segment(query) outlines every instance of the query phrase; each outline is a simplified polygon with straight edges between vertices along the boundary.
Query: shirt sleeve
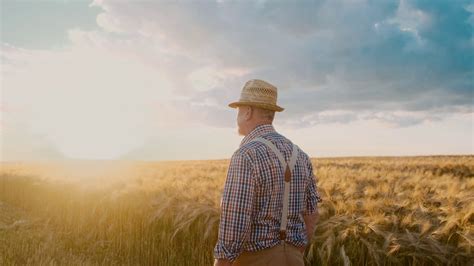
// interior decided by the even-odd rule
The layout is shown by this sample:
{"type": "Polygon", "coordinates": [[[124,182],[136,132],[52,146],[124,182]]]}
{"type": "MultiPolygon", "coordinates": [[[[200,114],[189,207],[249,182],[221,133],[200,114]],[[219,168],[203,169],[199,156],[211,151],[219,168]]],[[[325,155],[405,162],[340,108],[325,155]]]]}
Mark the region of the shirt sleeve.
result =
{"type": "Polygon", "coordinates": [[[317,186],[316,183],[317,179],[314,173],[311,161],[309,160],[308,159],[308,163],[309,177],[308,184],[306,188],[305,195],[305,210],[304,214],[307,215],[311,214],[315,212],[316,212],[318,203],[322,202],[322,200],[318,192],[317,186]]]}
{"type": "Polygon", "coordinates": [[[214,249],[214,257],[217,259],[227,259],[233,262],[239,255],[246,237],[250,230],[253,199],[255,187],[255,179],[253,175],[253,164],[247,154],[241,154],[238,149],[232,156],[221,201],[221,208],[220,221],[218,235],[218,240],[214,249]]]}

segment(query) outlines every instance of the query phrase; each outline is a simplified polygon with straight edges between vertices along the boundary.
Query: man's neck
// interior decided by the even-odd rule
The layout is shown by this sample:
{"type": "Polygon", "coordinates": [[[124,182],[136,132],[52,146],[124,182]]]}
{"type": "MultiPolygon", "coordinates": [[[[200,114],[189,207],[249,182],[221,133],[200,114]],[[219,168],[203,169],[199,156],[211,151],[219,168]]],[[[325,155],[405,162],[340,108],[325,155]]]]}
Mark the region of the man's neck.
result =
{"type": "Polygon", "coordinates": [[[260,124],[256,124],[254,128],[243,138],[240,144],[240,146],[241,146],[252,140],[254,138],[263,135],[261,134],[265,134],[276,131],[271,123],[258,123],[260,124]]]}
{"type": "Polygon", "coordinates": [[[246,136],[251,132],[257,127],[261,125],[265,125],[267,124],[272,125],[272,123],[271,122],[263,121],[262,122],[258,122],[253,125],[249,130],[245,136],[246,136]]]}

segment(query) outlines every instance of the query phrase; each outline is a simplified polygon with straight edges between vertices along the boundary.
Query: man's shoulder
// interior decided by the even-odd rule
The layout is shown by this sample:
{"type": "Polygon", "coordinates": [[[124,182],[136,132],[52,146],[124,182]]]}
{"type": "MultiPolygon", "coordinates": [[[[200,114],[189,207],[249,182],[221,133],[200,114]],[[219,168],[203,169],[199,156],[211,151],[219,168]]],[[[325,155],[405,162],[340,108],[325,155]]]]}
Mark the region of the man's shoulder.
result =
{"type": "Polygon", "coordinates": [[[303,161],[303,163],[305,166],[305,168],[310,169],[308,170],[312,171],[312,166],[313,168],[312,164],[311,157],[304,151],[300,148],[299,147],[300,153],[300,155],[303,161]]]}
{"type": "Polygon", "coordinates": [[[311,159],[309,155],[304,151],[300,145],[298,145],[292,141],[286,138],[285,138],[287,141],[293,145],[295,145],[297,146],[298,154],[298,160],[302,160],[306,163],[311,163],[311,159]]]}
{"type": "MultiPolygon", "coordinates": [[[[261,151],[268,149],[267,145],[254,139],[239,147],[234,153],[235,154],[243,155],[252,156],[256,155],[259,151],[261,151]]],[[[286,143],[284,144],[290,145],[294,144],[292,141],[283,135],[277,132],[273,132],[261,137],[277,145],[281,145],[281,143],[286,143]]],[[[306,152],[302,150],[300,146],[297,145],[299,151],[306,161],[310,158],[306,152]]]]}
{"type": "Polygon", "coordinates": [[[308,154],[303,150],[301,146],[296,143],[285,136],[279,133],[272,135],[272,137],[275,141],[278,141],[286,143],[291,147],[291,145],[296,145],[298,149],[300,156],[306,160],[310,160],[310,158],[308,154]]]}
{"type": "Polygon", "coordinates": [[[300,149],[302,148],[298,146],[299,151],[302,156],[302,158],[303,158],[308,161],[310,161],[310,156],[302,149],[300,149]]]}
{"type": "Polygon", "coordinates": [[[256,152],[256,150],[264,145],[263,143],[256,141],[251,141],[241,146],[234,152],[233,156],[242,156],[250,158],[252,158],[255,156],[256,152]]]}
{"type": "MultiPolygon", "coordinates": [[[[270,148],[265,144],[259,141],[252,140],[252,141],[246,143],[238,148],[231,157],[240,160],[247,160],[251,163],[256,162],[259,157],[258,153],[259,154],[265,154],[266,150],[270,148]]],[[[285,142],[291,145],[296,144],[284,136],[278,133],[274,132],[274,133],[263,136],[262,137],[274,143],[279,142],[285,142]]],[[[298,150],[298,161],[307,167],[310,168],[312,167],[311,157],[297,144],[298,150]]]]}

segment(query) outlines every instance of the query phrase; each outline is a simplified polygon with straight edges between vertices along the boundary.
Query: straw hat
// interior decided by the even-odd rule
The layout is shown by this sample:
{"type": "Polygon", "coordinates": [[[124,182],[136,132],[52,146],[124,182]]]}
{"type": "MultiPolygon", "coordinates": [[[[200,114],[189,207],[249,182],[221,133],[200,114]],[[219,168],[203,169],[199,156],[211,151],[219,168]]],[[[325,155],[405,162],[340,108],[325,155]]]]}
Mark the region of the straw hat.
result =
{"type": "Polygon", "coordinates": [[[280,112],[285,109],[276,104],[277,98],[277,88],[271,84],[265,81],[257,79],[253,79],[248,81],[247,81],[242,90],[241,95],[239,101],[230,103],[228,106],[234,108],[241,106],[253,106],[274,111],[280,112]]]}

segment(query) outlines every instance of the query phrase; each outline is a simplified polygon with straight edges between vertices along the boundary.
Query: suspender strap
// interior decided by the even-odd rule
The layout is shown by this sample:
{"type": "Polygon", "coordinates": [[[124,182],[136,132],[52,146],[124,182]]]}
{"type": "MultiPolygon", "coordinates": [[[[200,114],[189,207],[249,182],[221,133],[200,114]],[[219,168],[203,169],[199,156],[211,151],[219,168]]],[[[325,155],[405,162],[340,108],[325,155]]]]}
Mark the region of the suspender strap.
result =
{"type": "Polygon", "coordinates": [[[298,149],[297,145],[293,144],[292,154],[291,154],[289,166],[281,153],[273,143],[263,138],[260,137],[253,140],[254,141],[258,141],[263,143],[271,149],[275,153],[279,160],[284,171],[284,177],[285,175],[284,184],[284,188],[283,205],[282,214],[280,222],[280,240],[285,242],[286,236],[286,232],[288,211],[290,188],[290,183],[293,170],[295,166],[298,153],[298,149]]]}

